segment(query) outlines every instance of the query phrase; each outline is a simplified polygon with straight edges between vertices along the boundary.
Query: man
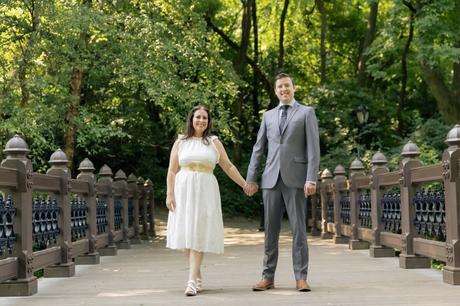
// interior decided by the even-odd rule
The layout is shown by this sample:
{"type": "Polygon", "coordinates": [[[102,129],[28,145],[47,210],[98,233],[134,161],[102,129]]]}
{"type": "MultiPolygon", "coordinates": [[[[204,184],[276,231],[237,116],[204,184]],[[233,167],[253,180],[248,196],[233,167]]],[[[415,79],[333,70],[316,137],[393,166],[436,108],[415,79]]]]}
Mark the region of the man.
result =
{"type": "Polygon", "coordinates": [[[280,102],[278,106],[264,114],[253,150],[247,174],[248,184],[244,191],[249,195],[253,195],[258,190],[257,179],[258,168],[266,147],[268,147],[268,153],[266,163],[261,182],[261,187],[263,194],[265,226],[265,244],[262,279],[253,287],[253,291],[262,291],[274,288],[274,279],[278,256],[278,246],[281,223],[284,211],[287,211],[293,237],[292,257],[297,290],[304,292],[311,291],[307,281],[308,259],[308,251],[306,231],[306,197],[315,193],[320,154],[318,129],[316,116],[313,108],[301,105],[294,99],[295,87],[292,78],[287,74],[282,73],[275,77],[275,92],[280,102]]]}

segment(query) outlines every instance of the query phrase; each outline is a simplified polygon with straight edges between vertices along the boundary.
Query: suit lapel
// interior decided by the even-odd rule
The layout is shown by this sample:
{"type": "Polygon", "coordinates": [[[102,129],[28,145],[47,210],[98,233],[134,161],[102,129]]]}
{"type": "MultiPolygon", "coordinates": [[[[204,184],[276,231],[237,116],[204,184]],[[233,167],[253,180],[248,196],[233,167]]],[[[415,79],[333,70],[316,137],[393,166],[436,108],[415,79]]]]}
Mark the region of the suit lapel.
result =
{"type": "MultiPolygon", "coordinates": [[[[286,120],[286,124],[284,126],[283,130],[281,131],[281,135],[283,134],[290,122],[293,116],[297,111],[299,107],[298,103],[299,102],[295,101],[293,107],[292,105],[292,109],[289,111],[288,116],[286,120]]],[[[279,125],[279,115],[278,117],[278,127],[279,125]]]]}
{"type": "Polygon", "coordinates": [[[279,115],[280,110],[280,106],[279,104],[276,108],[275,117],[276,115],[275,119],[276,118],[275,120],[277,128],[278,133],[281,137],[280,127],[279,129],[280,125],[280,113],[279,115]]]}

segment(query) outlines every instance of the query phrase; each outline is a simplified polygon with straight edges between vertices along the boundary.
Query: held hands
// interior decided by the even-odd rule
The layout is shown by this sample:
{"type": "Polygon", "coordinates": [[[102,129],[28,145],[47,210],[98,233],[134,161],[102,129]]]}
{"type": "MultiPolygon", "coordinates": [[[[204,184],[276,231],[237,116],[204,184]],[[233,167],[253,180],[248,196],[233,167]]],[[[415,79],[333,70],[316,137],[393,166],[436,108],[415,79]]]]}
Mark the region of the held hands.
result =
{"type": "Polygon", "coordinates": [[[251,196],[253,196],[258,190],[258,185],[256,183],[252,182],[246,182],[246,183],[243,188],[244,191],[246,195],[251,196]]]}
{"type": "Polygon", "coordinates": [[[305,197],[307,197],[316,193],[316,185],[308,182],[304,184],[304,193],[305,197]]]}
{"type": "Polygon", "coordinates": [[[174,195],[168,195],[166,199],[166,205],[169,210],[169,211],[174,212],[175,210],[176,204],[174,195]]]}

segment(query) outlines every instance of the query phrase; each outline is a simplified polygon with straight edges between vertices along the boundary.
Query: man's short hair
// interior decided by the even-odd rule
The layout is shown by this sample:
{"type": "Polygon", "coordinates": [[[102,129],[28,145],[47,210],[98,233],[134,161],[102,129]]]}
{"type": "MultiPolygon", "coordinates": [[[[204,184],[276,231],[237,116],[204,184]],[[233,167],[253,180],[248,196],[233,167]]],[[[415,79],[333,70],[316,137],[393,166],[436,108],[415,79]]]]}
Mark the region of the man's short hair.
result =
{"type": "Polygon", "coordinates": [[[292,77],[289,74],[285,73],[278,73],[280,74],[276,75],[275,79],[275,83],[276,85],[276,81],[283,78],[289,78],[294,86],[294,81],[292,77]]]}

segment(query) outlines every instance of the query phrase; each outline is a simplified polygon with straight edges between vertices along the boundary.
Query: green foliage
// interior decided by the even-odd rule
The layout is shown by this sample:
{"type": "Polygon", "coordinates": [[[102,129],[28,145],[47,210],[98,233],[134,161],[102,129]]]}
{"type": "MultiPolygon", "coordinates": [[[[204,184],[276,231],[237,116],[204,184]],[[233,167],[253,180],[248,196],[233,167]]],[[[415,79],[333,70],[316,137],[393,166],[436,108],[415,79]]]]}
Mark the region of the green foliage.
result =
{"type": "Polygon", "coordinates": [[[442,270],[444,268],[445,264],[445,262],[439,261],[435,259],[432,259],[431,262],[431,268],[439,270],[442,270]]]}
{"type": "MultiPolygon", "coordinates": [[[[49,156],[57,149],[65,147],[64,137],[68,123],[67,112],[71,99],[70,84],[73,69],[77,67],[83,71],[82,93],[76,123],[75,165],[88,156],[98,169],[106,163],[115,171],[119,169],[153,180],[158,206],[164,203],[166,170],[171,146],[183,126],[188,111],[197,104],[205,104],[212,110],[215,131],[230,150],[233,143],[239,143],[243,149],[241,169],[245,170],[262,113],[267,110],[269,99],[260,81],[253,83],[254,71],[248,64],[243,75],[237,75],[233,69],[239,53],[207,25],[203,16],[211,15],[216,26],[236,44],[241,42],[242,1],[233,0],[212,0],[93,1],[91,6],[84,5],[82,1],[55,1],[35,0],[32,7],[30,1],[0,1],[0,144],[2,148],[15,133],[22,135],[29,145],[35,171],[44,172],[48,167],[49,156]],[[238,96],[244,96],[242,114],[235,113],[233,106],[238,96]],[[239,128],[241,132],[237,138],[234,133],[239,128]],[[253,100],[252,95],[257,90],[258,96],[253,100]]],[[[402,146],[410,139],[418,145],[422,153],[420,158],[426,164],[439,162],[442,151],[446,148],[445,137],[450,128],[438,114],[436,101],[425,82],[420,62],[440,70],[445,80],[452,80],[454,64],[460,61],[459,3],[453,0],[423,1],[414,23],[414,38],[407,56],[407,79],[405,104],[399,109],[402,75],[401,56],[408,38],[410,11],[401,1],[380,0],[375,40],[366,52],[369,79],[366,86],[359,86],[355,79],[366,30],[371,1],[324,1],[327,25],[326,40],[326,83],[320,85],[321,56],[320,51],[321,20],[315,0],[289,1],[284,37],[285,59],[283,70],[292,74],[297,87],[296,98],[315,107],[320,126],[322,159],[320,168],[333,170],[338,163],[347,168],[359,154],[367,168],[373,154],[379,150],[386,155],[391,169],[398,168],[402,146]],[[369,121],[361,126],[356,119],[356,109],[360,104],[369,107],[369,121]],[[402,132],[398,131],[398,112],[406,124],[402,132]]],[[[257,0],[259,68],[269,81],[282,68],[278,66],[280,22],[284,1],[257,0]]],[[[224,214],[228,215],[243,214],[251,216],[257,214],[261,198],[260,193],[249,199],[218,169],[224,214]]],[[[254,36],[252,31],[248,56],[254,60],[254,36]]]]}
{"type": "MultiPolygon", "coordinates": [[[[250,197],[246,196],[241,188],[235,183],[218,167],[215,169],[215,174],[219,184],[222,206],[222,211],[225,216],[232,216],[243,215],[249,217],[253,217],[259,215],[260,207],[262,200],[261,189],[254,196],[250,197]]],[[[240,171],[244,178],[248,163],[248,161],[241,167],[240,171]]]]}
{"type": "Polygon", "coordinates": [[[419,51],[417,55],[420,61],[425,62],[432,66],[439,65],[446,68],[451,67],[452,62],[458,62],[460,59],[460,51],[458,43],[460,41],[459,24],[460,5],[458,1],[444,0],[438,0],[440,1],[425,2],[416,23],[419,34],[417,44],[419,51]]]}

